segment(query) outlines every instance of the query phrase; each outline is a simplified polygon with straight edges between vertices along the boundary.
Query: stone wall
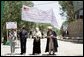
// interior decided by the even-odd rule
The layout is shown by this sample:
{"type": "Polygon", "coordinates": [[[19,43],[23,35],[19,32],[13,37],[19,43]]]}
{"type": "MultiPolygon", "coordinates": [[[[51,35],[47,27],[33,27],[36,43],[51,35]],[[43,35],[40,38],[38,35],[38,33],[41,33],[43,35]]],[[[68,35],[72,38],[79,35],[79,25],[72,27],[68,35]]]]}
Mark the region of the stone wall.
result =
{"type": "Polygon", "coordinates": [[[79,19],[75,21],[74,21],[69,24],[68,29],[69,35],[67,36],[72,37],[83,37],[83,19],[79,19]]]}

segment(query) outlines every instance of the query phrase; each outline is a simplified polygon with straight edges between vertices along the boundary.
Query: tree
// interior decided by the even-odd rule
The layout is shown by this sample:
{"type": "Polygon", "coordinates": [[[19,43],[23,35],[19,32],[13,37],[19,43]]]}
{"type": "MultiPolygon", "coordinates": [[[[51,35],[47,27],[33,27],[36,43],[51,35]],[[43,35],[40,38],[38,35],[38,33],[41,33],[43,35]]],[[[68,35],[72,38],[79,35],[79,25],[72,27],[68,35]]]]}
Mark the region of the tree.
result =
{"type": "MultiPolygon", "coordinates": [[[[4,5],[3,8],[4,6],[3,13],[3,18],[1,20],[1,27],[2,31],[1,29],[2,32],[1,33],[5,32],[6,28],[6,22],[13,21],[13,22],[16,21],[18,26],[18,28],[20,28],[25,24],[26,24],[25,27],[27,27],[28,24],[31,24],[30,22],[26,22],[21,20],[21,9],[23,4],[31,7],[34,5],[31,1],[4,1],[4,5]]],[[[31,25],[28,26],[29,27],[31,25]]]]}
{"type": "Polygon", "coordinates": [[[67,17],[69,22],[74,20],[74,9],[73,2],[71,1],[59,1],[59,4],[63,7],[61,9],[64,11],[61,13],[63,16],[65,11],[67,13],[67,17]]]}

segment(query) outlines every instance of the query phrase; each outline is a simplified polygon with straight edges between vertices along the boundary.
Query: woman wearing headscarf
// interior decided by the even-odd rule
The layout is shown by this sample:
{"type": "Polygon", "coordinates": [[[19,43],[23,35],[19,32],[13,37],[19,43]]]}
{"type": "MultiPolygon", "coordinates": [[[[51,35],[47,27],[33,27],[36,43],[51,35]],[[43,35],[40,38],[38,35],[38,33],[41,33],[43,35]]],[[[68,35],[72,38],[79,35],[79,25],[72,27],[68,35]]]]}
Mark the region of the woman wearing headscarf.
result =
{"type": "Polygon", "coordinates": [[[33,55],[36,54],[40,54],[41,52],[40,44],[40,40],[41,36],[42,36],[40,31],[39,28],[36,28],[36,32],[34,36],[32,37],[34,37],[33,46],[33,55]]]}

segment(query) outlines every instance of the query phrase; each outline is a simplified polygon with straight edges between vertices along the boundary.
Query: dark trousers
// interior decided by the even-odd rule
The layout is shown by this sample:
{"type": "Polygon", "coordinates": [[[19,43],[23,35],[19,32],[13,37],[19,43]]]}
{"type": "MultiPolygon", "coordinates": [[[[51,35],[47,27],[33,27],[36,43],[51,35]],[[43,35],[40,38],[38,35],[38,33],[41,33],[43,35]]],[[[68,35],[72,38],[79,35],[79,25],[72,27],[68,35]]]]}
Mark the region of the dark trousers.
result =
{"type": "Polygon", "coordinates": [[[22,39],[20,40],[21,44],[21,53],[26,53],[26,39],[22,39]]]}

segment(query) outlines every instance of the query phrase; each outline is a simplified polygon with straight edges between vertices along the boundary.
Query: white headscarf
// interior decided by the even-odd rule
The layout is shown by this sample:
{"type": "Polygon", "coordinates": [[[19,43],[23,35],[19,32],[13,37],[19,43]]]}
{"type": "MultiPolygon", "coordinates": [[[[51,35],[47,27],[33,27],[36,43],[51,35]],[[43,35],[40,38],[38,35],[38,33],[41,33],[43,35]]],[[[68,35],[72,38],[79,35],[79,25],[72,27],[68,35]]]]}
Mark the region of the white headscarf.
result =
{"type": "Polygon", "coordinates": [[[36,28],[37,32],[36,31],[36,36],[41,37],[42,36],[40,31],[39,28],[36,28]]]}
{"type": "Polygon", "coordinates": [[[52,29],[52,27],[50,26],[48,26],[48,29],[52,29]]]}

